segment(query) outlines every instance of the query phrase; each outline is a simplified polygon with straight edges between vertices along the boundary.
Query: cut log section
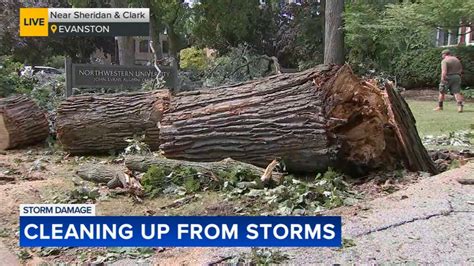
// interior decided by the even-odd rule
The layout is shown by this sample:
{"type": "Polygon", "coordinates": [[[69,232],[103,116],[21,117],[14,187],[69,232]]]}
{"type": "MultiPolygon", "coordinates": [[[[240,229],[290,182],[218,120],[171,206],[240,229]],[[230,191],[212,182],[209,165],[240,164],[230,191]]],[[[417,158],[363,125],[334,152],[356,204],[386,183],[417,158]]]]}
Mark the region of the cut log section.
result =
{"type": "Polygon", "coordinates": [[[144,137],[143,141],[153,150],[159,149],[159,124],[163,112],[169,104],[169,91],[165,90],[158,91],[101,95],[86,95],[70,97],[59,106],[57,117],[57,138],[63,146],[64,150],[72,154],[83,154],[106,153],[112,151],[119,151],[127,147],[126,138],[144,137]]]}
{"type": "Polygon", "coordinates": [[[178,94],[173,100],[168,111],[164,114],[160,130],[161,148],[165,157],[175,159],[195,161],[215,161],[230,157],[236,160],[265,167],[276,157],[281,158],[290,172],[312,172],[324,170],[331,166],[354,175],[360,175],[372,170],[393,170],[402,164],[410,170],[436,173],[436,169],[421,142],[416,131],[415,122],[408,107],[391,87],[383,88],[356,77],[348,66],[321,66],[299,73],[278,75],[234,86],[189,92],[178,94]]]}
{"type": "Polygon", "coordinates": [[[22,147],[39,143],[45,141],[49,134],[48,122],[44,113],[38,106],[38,105],[25,96],[14,96],[3,99],[0,99],[0,150],[22,147]]]}

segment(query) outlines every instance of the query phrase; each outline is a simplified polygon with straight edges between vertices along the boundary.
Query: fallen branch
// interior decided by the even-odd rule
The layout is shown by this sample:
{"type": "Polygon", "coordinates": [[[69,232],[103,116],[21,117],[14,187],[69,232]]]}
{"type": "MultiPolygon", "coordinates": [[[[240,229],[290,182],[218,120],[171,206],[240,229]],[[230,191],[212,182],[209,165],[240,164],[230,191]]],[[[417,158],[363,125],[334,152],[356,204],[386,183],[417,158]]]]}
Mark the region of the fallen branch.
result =
{"type": "MultiPolygon", "coordinates": [[[[278,166],[279,162],[277,159],[274,159],[267,167],[261,177],[261,182],[264,184],[268,184],[272,179],[273,174],[272,176],[272,174],[275,168],[278,166]]],[[[281,181],[281,178],[279,178],[277,180],[273,179],[274,180],[278,183],[282,182],[281,181]]],[[[281,177],[281,174],[280,176],[281,177]]]]}
{"type": "Polygon", "coordinates": [[[170,204],[168,204],[164,206],[160,207],[160,209],[175,208],[177,208],[186,204],[190,203],[193,199],[198,198],[196,195],[190,195],[183,198],[178,199],[174,201],[170,204]]]}
{"type": "Polygon", "coordinates": [[[143,188],[139,181],[135,178],[119,168],[115,165],[104,165],[90,164],[86,164],[81,166],[76,170],[76,174],[84,180],[100,184],[107,184],[108,188],[112,189],[121,187],[125,189],[131,194],[135,196],[139,197],[143,196],[143,188]]]}
{"type": "Polygon", "coordinates": [[[472,178],[459,178],[457,179],[458,183],[459,183],[463,185],[474,185],[474,179],[472,178]]]}
{"type": "Polygon", "coordinates": [[[105,165],[88,163],[80,166],[76,171],[76,174],[83,179],[95,183],[102,184],[106,184],[111,181],[116,179],[121,180],[125,180],[123,171],[118,170],[116,166],[110,165],[105,165]]]}
{"type": "Polygon", "coordinates": [[[5,181],[12,182],[10,181],[15,181],[15,177],[9,176],[0,175],[0,180],[5,181]]]}
{"type": "MultiPolygon", "coordinates": [[[[251,175],[259,176],[263,176],[266,171],[259,167],[249,164],[234,160],[230,158],[215,162],[194,162],[168,159],[160,157],[140,156],[130,156],[125,159],[125,166],[132,171],[145,172],[153,165],[157,166],[157,167],[171,170],[180,167],[189,167],[193,168],[198,172],[211,176],[214,180],[219,181],[222,175],[228,175],[233,174],[237,171],[242,170],[249,171],[251,175]]],[[[274,168],[268,170],[267,174],[274,178],[281,178],[282,174],[274,171],[274,168]]]]}

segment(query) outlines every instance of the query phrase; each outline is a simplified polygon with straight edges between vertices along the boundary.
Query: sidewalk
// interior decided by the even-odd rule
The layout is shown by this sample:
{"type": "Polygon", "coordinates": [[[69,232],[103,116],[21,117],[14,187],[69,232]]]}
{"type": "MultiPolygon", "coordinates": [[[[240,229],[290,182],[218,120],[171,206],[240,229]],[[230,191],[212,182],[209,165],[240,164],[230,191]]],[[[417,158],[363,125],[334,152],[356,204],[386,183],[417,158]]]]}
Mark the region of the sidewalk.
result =
{"type": "Polygon", "coordinates": [[[3,244],[4,243],[0,241],[0,265],[6,265],[11,266],[20,265],[20,263],[16,256],[3,244]]]}
{"type": "Polygon", "coordinates": [[[353,239],[355,246],[341,250],[300,248],[289,251],[292,259],[289,263],[305,264],[321,262],[330,263],[384,263],[389,262],[402,263],[407,262],[430,263],[466,264],[474,263],[474,204],[474,185],[460,185],[455,179],[459,177],[474,178],[474,162],[460,168],[435,176],[426,179],[414,185],[383,198],[376,199],[361,206],[355,210],[355,216],[343,217],[343,237],[353,239]]]}

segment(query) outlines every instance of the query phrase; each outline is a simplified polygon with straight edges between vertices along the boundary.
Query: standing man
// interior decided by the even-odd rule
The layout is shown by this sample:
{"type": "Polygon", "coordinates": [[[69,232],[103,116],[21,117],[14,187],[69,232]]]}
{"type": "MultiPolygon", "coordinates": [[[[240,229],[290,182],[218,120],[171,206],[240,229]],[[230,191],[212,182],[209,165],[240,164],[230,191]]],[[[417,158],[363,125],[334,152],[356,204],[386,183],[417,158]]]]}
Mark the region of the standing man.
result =
{"type": "Polygon", "coordinates": [[[433,110],[438,111],[443,111],[443,104],[445,97],[445,95],[448,91],[452,94],[454,94],[458,107],[458,111],[459,113],[463,112],[463,97],[460,92],[461,86],[461,81],[462,65],[459,59],[451,55],[450,50],[446,49],[442,51],[441,72],[441,81],[439,85],[439,99],[438,107],[433,110]]]}

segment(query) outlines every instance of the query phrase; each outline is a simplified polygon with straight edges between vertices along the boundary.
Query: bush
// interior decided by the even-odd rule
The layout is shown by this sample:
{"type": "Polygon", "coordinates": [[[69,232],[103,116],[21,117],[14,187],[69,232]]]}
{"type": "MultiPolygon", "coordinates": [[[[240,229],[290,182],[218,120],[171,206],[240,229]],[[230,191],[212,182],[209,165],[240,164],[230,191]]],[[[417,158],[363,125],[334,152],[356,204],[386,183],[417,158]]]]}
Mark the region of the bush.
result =
{"type": "Polygon", "coordinates": [[[6,97],[12,94],[20,93],[21,94],[28,94],[34,89],[35,79],[31,77],[22,77],[19,75],[20,71],[23,66],[22,64],[13,61],[10,57],[5,56],[0,58],[0,97],[6,97]]]}
{"type": "Polygon", "coordinates": [[[54,75],[37,73],[34,77],[36,81],[31,91],[24,91],[23,93],[28,95],[42,108],[48,111],[55,111],[60,102],[65,99],[65,77],[62,75],[54,75]]]}
{"type": "Polygon", "coordinates": [[[65,66],[65,57],[63,56],[53,56],[47,59],[45,64],[46,66],[53,67],[59,69],[63,69],[65,66]]]}
{"type": "Polygon", "coordinates": [[[463,87],[462,94],[463,94],[465,98],[472,99],[474,99],[474,88],[466,87],[464,89],[463,87]]]}
{"type": "MultiPolygon", "coordinates": [[[[432,86],[437,86],[439,83],[441,68],[440,64],[441,60],[441,51],[446,48],[438,47],[439,48],[434,48],[412,51],[399,56],[400,57],[394,59],[392,75],[393,73],[397,78],[398,83],[405,88],[410,88],[432,86]]],[[[463,80],[463,86],[470,86],[474,85],[474,47],[472,46],[449,47],[453,55],[457,56],[462,62],[464,71],[463,80]]]]}
{"type": "Polygon", "coordinates": [[[180,67],[183,69],[192,70],[203,71],[206,69],[207,65],[207,59],[205,51],[196,47],[189,47],[191,48],[187,48],[180,51],[180,67]]]}

